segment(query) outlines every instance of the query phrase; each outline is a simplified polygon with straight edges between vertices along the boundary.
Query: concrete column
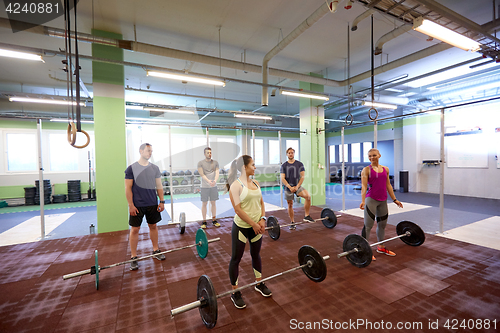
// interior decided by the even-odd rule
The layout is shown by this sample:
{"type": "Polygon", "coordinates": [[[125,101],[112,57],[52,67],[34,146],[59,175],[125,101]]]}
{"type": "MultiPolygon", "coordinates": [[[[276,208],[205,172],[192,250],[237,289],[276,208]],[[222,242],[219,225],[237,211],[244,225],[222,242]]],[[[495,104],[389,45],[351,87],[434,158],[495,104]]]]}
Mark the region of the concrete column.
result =
{"type": "MultiPolygon", "coordinates": [[[[325,129],[324,118],[324,109],[322,105],[324,101],[306,98],[300,98],[300,131],[307,131],[307,134],[300,134],[300,161],[304,164],[305,170],[305,179],[303,183],[304,188],[308,190],[312,197],[311,205],[323,205],[326,203],[325,188],[325,132],[318,133],[317,128],[325,129]]],[[[324,93],[323,85],[300,82],[299,86],[301,89],[324,93]]]]}
{"type": "MultiPolygon", "coordinates": [[[[93,102],[95,142],[96,187],[97,205],[97,220],[99,233],[116,231],[128,229],[128,211],[124,185],[124,172],[127,166],[126,151],[126,141],[124,73],[123,65],[118,65],[93,61],[92,67],[93,79],[93,102]]],[[[96,57],[123,61],[123,50],[111,46],[92,44],[92,55],[96,57]]],[[[97,36],[121,39],[122,35],[93,29],[92,33],[97,36]]]]}

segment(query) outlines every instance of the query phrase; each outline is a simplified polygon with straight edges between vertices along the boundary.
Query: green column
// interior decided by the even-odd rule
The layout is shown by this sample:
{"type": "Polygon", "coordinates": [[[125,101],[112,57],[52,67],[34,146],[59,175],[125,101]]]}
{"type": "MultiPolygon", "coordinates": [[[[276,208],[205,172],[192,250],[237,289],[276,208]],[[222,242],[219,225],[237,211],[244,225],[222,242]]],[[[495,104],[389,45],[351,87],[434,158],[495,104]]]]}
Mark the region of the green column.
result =
{"type": "MultiPolygon", "coordinates": [[[[93,83],[93,104],[95,139],[96,188],[97,204],[97,215],[98,231],[102,233],[128,229],[128,211],[124,185],[124,171],[127,167],[126,152],[126,142],[124,72],[124,66],[94,61],[92,65],[93,83]]],[[[96,57],[123,61],[123,50],[115,47],[96,44],[92,44],[92,55],[96,57]]],[[[96,30],[91,31],[97,36],[121,39],[122,35],[96,30]]]]}
{"type": "MultiPolygon", "coordinates": [[[[323,205],[326,203],[325,188],[325,132],[317,133],[316,128],[324,129],[324,110],[322,101],[308,98],[300,98],[300,128],[301,132],[306,130],[307,134],[300,134],[300,160],[304,165],[306,171],[303,186],[308,190],[312,197],[311,205],[323,205]]],[[[301,89],[323,93],[324,90],[322,85],[300,82],[299,86],[301,89]]]]}

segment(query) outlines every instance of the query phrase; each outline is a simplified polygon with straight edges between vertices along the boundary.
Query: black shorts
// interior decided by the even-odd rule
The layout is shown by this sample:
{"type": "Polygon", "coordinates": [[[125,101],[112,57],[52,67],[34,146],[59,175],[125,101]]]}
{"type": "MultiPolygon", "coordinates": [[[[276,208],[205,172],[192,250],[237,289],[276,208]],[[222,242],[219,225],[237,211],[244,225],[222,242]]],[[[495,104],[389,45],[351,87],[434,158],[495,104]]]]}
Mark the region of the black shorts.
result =
{"type": "Polygon", "coordinates": [[[153,206],[141,207],[137,207],[138,211],[139,211],[136,216],[131,216],[130,214],[129,221],[129,225],[133,227],[140,227],[142,223],[144,215],[145,217],[146,215],[146,220],[148,224],[155,224],[162,220],[160,212],[157,211],[158,207],[159,206],[155,205],[153,206]]]}
{"type": "Polygon", "coordinates": [[[201,201],[204,202],[211,201],[215,201],[219,199],[219,195],[217,187],[212,187],[210,188],[201,188],[200,195],[201,193],[201,201]]]}

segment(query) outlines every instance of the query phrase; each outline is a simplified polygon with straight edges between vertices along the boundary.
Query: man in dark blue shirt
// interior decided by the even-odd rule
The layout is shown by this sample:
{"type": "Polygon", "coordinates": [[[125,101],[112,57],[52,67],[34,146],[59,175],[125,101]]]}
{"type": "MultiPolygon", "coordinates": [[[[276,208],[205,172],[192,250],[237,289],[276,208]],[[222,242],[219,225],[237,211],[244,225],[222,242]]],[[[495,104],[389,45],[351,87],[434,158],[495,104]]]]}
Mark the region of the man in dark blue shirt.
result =
{"type": "MultiPolygon", "coordinates": [[[[139,147],[140,160],[127,167],[125,171],[125,187],[130,216],[129,221],[129,225],[131,226],[129,239],[131,252],[131,259],[137,259],[137,249],[139,232],[144,215],[148,224],[150,237],[153,247],[153,254],[160,253],[154,257],[159,260],[165,260],[165,256],[162,254],[158,244],[158,234],[157,223],[162,220],[160,212],[164,210],[164,204],[163,187],[161,181],[161,175],[159,167],[149,162],[152,154],[152,146],[148,143],[144,143],[139,147]],[[161,199],[158,204],[158,197],[161,199]]],[[[130,270],[137,270],[139,266],[137,261],[131,262],[130,270]]]]}
{"type": "MultiPolygon", "coordinates": [[[[294,159],[295,150],[292,148],[288,148],[286,152],[288,159],[289,160],[283,163],[280,170],[281,178],[284,188],[284,196],[288,204],[288,213],[292,224],[295,222],[294,219],[293,203],[294,195],[305,198],[304,208],[305,212],[305,219],[314,222],[314,220],[310,217],[309,212],[311,204],[311,197],[307,190],[301,186],[304,180],[305,170],[303,163],[294,159]]],[[[289,229],[295,229],[295,225],[291,225],[289,229]]]]}

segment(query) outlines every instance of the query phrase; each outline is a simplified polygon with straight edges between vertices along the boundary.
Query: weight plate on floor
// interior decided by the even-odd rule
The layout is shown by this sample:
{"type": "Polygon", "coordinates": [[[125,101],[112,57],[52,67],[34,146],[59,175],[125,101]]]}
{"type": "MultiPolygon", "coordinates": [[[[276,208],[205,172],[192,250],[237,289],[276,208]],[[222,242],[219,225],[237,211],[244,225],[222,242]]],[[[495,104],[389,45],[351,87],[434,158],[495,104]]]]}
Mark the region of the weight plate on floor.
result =
{"type": "Polygon", "coordinates": [[[327,217],[327,219],[323,219],[322,221],[325,227],[330,228],[330,229],[335,227],[337,223],[337,219],[336,215],[332,210],[328,208],[324,208],[321,213],[321,218],[323,218],[327,217]]]}
{"type": "Polygon", "coordinates": [[[402,235],[409,231],[412,235],[401,237],[401,240],[405,243],[412,246],[419,246],[424,243],[425,239],[425,234],[421,228],[416,224],[410,221],[400,221],[396,227],[397,234],[402,235]]]}
{"type": "Polygon", "coordinates": [[[268,233],[270,237],[274,240],[276,240],[280,238],[280,227],[278,223],[278,220],[273,216],[271,216],[267,218],[266,226],[268,227],[272,227],[272,229],[268,229],[268,233]]]}
{"type": "Polygon", "coordinates": [[[304,245],[299,249],[298,256],[299,264],[302,265],[307,264],[309,260],[311,262],[311,266],[306,266],[302,267],[304,274],[310,279],[315,282],[319,282],[323,281],[326,277],[327,273],[327,269],[325,261],[318,251],[312,247],[308,245],[304,245]]]}
{"type": "Polygon", "coordinates": [[[100,270],[98,263],[98,251],[96,248],[95,253],[95,282],[96,290],[100,289],[99,288],[99,268],[100,270]]]}
{"type": "Polygon", "coordinates": [[[210,278],[206,275],[201,275],[198,281],[197,292],[197,299],[202,303],[199,309],[200,315],[205,326],[210,329],[216,325],[218,313],[217,300],[217,296],[212,282],[210,278]]]}
{"type": "Polygon", "coordinates": [[[186,220],[185,212],[181,212],[180,214],[179,221],[179,230],[180,234],[184,234],[185,230],[186,220]]]}
{"type": "Polygon", "coordinates": [[[366,239],[359,235],[353,234],[347,236],[344,240],[343,245],[343,251],[346,252],[358,248],[359,251],[352,253],[347,256],[348,261],[355,266],[360,268],[368,266],[371,263],[373,255],[372,249],[366,239]]]}
{"type": "Polygon", "coordinates": [[[196,233],[196,237],[197,251],[199,256],[203,259],[207,256],[208,250],[208,241],[206,233],[203,229],[200,228],[196,233]]]}

